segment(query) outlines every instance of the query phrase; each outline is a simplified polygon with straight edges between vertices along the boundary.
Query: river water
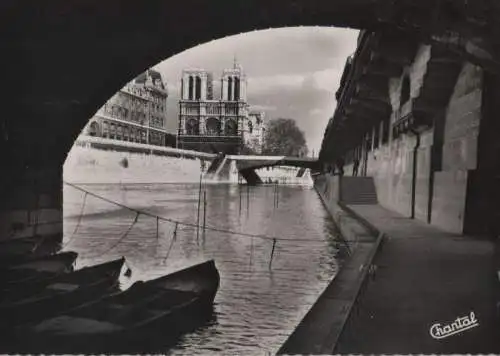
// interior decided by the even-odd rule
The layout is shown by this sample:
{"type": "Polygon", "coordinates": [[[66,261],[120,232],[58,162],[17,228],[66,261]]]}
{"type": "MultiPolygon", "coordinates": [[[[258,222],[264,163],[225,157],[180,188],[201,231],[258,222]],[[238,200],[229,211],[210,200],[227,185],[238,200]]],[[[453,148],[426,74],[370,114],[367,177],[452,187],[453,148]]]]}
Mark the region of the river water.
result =
{"type": "MultiPolygon", "coordinates": [[[[345,253],[335,234],[334,227],[314,190],[310,187],[292,186],[280,186],[276,193],[275,185],[250,187],[227,184],[204,184],[202,191],[206,191],[206,225],[238,232],[263,235],[278,238],[271,263],[272,240],[208,230],[198,236],[195,228],[179,225],[177,238],[171,245],[174,223],[159,221],[158,228],[155,218],[136,213],[84,193],[70,186],[64,186],[64,215],[65,249],[79,252],[78,268],[125,256],[132,271],[131,278],[122,277],[123,289],[137,279],[148,279],[213,258],[221,276],[220,288],[215,299],[215,318],[213,322],[183,337],[175,347],[164,351],[171,354],[263,354],[276,352],[337,272],[345,253]],[[275,193],[279,197],[275,205],[275,193]]],[[[165,184],[161,185],[89,185],[81,187],[100,196],[136,209],[187,223],[197,223],[198,184],[165,184]]],[[[203,220],[203,204],[200,205],[200,224],[203,220]]]]}

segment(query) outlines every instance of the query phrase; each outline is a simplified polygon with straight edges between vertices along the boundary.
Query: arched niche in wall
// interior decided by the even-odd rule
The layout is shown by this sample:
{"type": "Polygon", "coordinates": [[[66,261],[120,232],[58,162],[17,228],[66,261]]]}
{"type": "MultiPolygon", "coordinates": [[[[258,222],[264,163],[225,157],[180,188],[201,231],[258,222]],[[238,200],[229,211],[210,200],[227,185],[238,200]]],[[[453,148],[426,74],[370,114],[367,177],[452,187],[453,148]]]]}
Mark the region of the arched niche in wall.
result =
{"type": "Polygon", "coordinates": [[[207,119],[206,124],[206,129],[207,135],[212,136],[218,136],[220,135],[221,125],[220,120],[216,119],[218,118],[211,117],[207,119]]]}
{"type": "Polygon", "coordinates": [[[234,100],[236,101],[240,100],[240,79],[237,77],[235,77],[234,82],[235,89],[234,90],[234,100]]]}
{"type": "Polygon", "coordinates": [[[195,84],[196,90],[196,100],[200,100],[201,98],[201,78],[198,76],[196,76],[196,86],[195,84]]]}
{"type": "Polygon", "coordinates": [[[89,126],[88,130],[88,134],[91,136],[101,136],[101,131],[100,126],[96,121],[92,121],[89,126]]]}
{"type": "Polygon", "coordinates": [[[229,119],[225,124],[225,135],[228,136],[236,136],[237,134],[237,124],[236,120],[232,119],[229,119]]]}
{"type": "Polygon", "coordinates": [[[194,88],[194,81],[192,76],[189,76],[188,91],[189,89],[188,98],[190,100],[194,99],[193,98],[194,88]]]}
{"type": "Polygon", "coordinates": [[[232,79],[233,78],[229,77],[228,82],[227,95],[227,100],[231,101],[232,99],[233,83],[232,79]]]}
{"type": "Polygon", "coordinates": [[[198,135],[199,133],[199,125],[197,120],[190,118],[192,119],[188,119],[186,123],[186,134],[189,135],[198,135]]]}

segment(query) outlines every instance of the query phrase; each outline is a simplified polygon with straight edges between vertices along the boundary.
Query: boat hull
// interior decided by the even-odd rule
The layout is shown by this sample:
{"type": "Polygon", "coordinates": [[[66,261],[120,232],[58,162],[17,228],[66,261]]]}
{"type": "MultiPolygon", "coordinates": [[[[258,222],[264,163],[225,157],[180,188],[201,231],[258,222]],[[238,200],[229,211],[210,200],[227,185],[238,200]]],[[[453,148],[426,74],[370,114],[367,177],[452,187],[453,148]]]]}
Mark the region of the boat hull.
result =
{"type": "Polygon", "coordinates": [[[54,279],[43,288],[41,288],[32,296],[22,299],[17,300],[10,298],[11,302],[0,304],[0,330],[7,328],[11,328],[26,323],[39,321],[45,318],[49,318],[75,308],[81,305],[101,298],[119,290],[118,283],[118,279],[124,262],[123,258],[91,267],[84,268],[74,272],[54,279]]]}
{"type": "Polygon", "coordinates": [[[35,258],[0,269],[0,278],[3,282],[4,286],[8,289],[24,283],[39,281],[44,272],[47,276],[55,275],[54,276],[64,273],[72,272],[74,263],[78,255],[76,252],[69,251],[52,255],[35,258]]]}
{"type": "Polygon", "coordinates": [[[99,353],[106,354],[157,353],[164,353],[177,344],[180,338],[187,333],[209,326],[216,322],[216,315],[212,304],[206,300],[199,300],[169,315],[165,315],[146,324],[128,329],[108,333],[81,335],[69,335],[49,336],[41,334],[28,336],[30,343],[24,343],[18,338],[15,346],[7,350],[0,350],[12,353],[35,353],[68,354],[95,354],[99,353]]]}
{"type": "Polygon", "coordinates": [[[136,283],[128,290],[83,308],[75,309],[72,313],[18,330],[17,340],[8,352],[36,353],[99,353],[164,352],[176,342],[180,336],[215,320],[213,302],[218,289],[220,277],[213,260],[151,281],[136,283]],[[25,338],[29,338],[29,344],[21,342],[25,338]]]}
{"type": "Polygon", "coordinates": [[[40,236],[36,236],[24,238],[19,238],[7,240],[0,240],[0,268],[5,268],[15,264],[22,263],[38,257],[45,256],[58,252],[60,250],[63,238],[62,234],[52,234],[54,235],[40,236]]]}

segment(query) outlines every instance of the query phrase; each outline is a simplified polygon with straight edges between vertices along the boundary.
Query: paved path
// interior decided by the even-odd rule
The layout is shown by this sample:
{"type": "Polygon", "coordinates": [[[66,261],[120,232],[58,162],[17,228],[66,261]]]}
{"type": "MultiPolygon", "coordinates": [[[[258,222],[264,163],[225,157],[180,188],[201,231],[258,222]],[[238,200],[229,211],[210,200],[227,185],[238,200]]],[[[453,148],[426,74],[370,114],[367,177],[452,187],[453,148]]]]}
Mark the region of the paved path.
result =
{"type": "Polygon", "coordinates": [[[407,218],[376,205],[350,205],[351,209],[388,236],[375,258],[377,269],[374,280],[370,281],[359,302],[358,312],[352,313],[335,350],[339,353],[500,353],[500,335],[496,314],[496,302],[500,301],[499,292],[500,283],[496,274],[499,248],[490,240],[461,236],[443,232],[424,223],[407,218]],[[471,311],[475,313],[479,326],[439,340],[430,337],[429,329],[435,323],[447,324],[453,322],[456,318],[468,315],[471,311]]]}

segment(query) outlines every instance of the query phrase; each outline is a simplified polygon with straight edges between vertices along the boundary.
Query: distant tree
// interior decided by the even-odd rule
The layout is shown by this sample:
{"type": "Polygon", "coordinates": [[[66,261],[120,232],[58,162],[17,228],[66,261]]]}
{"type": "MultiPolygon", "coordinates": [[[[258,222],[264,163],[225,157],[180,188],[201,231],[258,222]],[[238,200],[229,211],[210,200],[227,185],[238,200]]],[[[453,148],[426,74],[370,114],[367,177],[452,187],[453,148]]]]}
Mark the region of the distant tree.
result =
{"type": "Polygon", "coordinates": [[[263,154],[270,155],[302,156],[306,156],[308,151],[303,131],[298,128],[294,119],[284,118],[277,118],[269,121],[265,132],[263,148],[263,154]]]}

